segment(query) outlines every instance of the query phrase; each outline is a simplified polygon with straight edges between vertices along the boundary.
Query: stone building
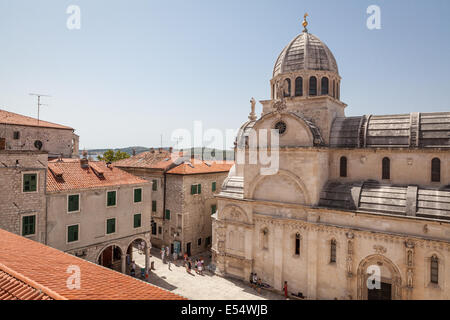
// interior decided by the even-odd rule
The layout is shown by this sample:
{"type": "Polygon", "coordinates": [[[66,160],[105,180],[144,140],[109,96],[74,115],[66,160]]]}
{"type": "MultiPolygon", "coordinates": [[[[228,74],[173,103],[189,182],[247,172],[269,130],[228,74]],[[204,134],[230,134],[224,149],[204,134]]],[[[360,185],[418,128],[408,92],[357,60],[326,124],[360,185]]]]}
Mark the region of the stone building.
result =
{"type": "Polygon", "coordinates": [[[48,157],[46,152],[38,151],[20,151],[0,150],[0,228],[39,242],[45,243],[46,235],[46,200],[45,196],[46,186],[47,161],[48,157]]]}
{"type": "Polygon", "coordinates": [[[254,101],[248,121],[244,123],[238,133],[235,152],[241,152],[248,159],[252,152],[260,151],[251,141],[264,129],[275,129],[279,136],[279,168],[275,174],[261,175],[263,165],[237,161],[225,181],[222,191],[218,196],[218,212],[213,218],[213,259],[220,273],[246,280],[253,271],[266,283],[280,291],[286,280],[290,293],[301,294],[311,299],[450,299],[450,170],[450,112],[432,113],[415,113],[398,115],[346,117],[344,112],[347,105],[340,100],[340,76],[335,58],[326,45],[307,31],[305,21],[305,30],[284,48],[276,61],[271,82],[271,100],[261,101],[263,114],[257,119],[254,110],[254,101]],[[375,288],[367,283],[374,279],[379,280],[375,288]]]}
{"type": "Polygon", "coordinates": [[[211,213],[217,204],[214,195],[220,191],[222,183],[231,166],[230,162],[219,162],[205,161],[184,155],[183,151],[173,154],[172,149],[166,150],[161,148],[157,150],[154,149],[114,163],[114,165],[130,173],[150,181],[152,210],[152,226],[151,239],[152,245],[159,248],[164,245],[180,253],[185,252],[195,254],[207,250],[211,243],[211,213]],[[201,189],[194,194],[190,194],[193,184],[201,189]]]}
{"type": "Polygon", "coordinates": [[[47,201],[47,245],[90,261],[122,272],[126,272],[126,254],[130,254],[132,260],[132,248],[142,244],[146,257],[146,269],[149,265],[151,196],[147,181],[103,162],[83,160],[56,161],[48,164],[46,197],[47,201]]]}
{"type": "Polygon", "coordinates": [[[79,138],[74,132],[73,128],[36,119],[10,112],[0,109],[0,150],[14,150],[37,151],[47,151],[49,158],[56,158],[61,156],[67,158],[78,157],[79,142],[79,138]]]}

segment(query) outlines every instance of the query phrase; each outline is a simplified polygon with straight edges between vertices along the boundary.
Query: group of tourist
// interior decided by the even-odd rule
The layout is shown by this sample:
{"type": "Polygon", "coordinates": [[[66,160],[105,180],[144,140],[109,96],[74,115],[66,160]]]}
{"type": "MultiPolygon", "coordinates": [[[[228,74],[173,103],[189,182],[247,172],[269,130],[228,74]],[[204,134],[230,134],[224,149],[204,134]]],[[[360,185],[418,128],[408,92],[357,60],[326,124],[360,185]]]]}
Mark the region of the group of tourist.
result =
{"type": "Polygon", "coordinates": [[[196,273],[200,275],[203,275],[204,265],[204,261],[202,257],[193,261],[188,257],[187,253],[185,253],[184,256],[184,264],[187,272],[190,273],[191,273],[192,267],[194,267],[196,273]]]}

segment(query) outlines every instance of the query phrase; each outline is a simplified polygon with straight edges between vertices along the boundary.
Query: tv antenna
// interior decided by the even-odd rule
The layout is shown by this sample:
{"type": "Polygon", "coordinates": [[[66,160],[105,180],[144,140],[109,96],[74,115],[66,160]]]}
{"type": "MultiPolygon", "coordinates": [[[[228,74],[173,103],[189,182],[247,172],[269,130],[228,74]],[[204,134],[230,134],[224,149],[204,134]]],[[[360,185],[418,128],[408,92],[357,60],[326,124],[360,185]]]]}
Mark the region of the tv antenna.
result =
{"type": "Polygon", "coordinates": [[[47,106],[49,105],[40,103],[40,98],[43,97],[52,97],[49,95],[40,94],[34,93],[29,93],[29,95],[33,96],[37,96],[37,102],[38,112],[37,117],[38,123],[39,125],[40,108],[42,106],[47,106]]]}

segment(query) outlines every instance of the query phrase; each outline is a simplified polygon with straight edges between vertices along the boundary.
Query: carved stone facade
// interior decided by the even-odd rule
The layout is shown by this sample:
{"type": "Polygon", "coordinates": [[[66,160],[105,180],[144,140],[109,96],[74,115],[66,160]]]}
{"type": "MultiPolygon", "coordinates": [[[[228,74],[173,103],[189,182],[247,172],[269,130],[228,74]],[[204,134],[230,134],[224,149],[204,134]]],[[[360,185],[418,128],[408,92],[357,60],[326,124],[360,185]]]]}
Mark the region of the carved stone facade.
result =
{"type": "Polygon", "coordinates": [[[251,272],[255,272],[263,281],[279,291],[287,280],[290,293],[300,293],[311,299],[450,299],[450,274],[448,266],[450,259],[450,188],[450,172],[446,165],[450,160],[448,132],[436,134],[440,123],[447,123],[450,114],[418,114],[391,116],[368,116],[345,118],[345,105],[339,98],[340,77],[331,51],[314,36],[303,34],[292,41],[283,51],[277,61],[271,82],[272,100],[262,101],[263,111],[259,120],[251,116],[238,132],[235,152],[246,160],[244,164],[238,161],[231,170],[218,197],[218,211],[213,220],[213,258],[219,273],[248,281],[251,272]],[[274,173],[262,174],[265,165],[248,163],[252,152],[259,149],[250,140],[263,130],[280,129],[278,167],[274,173]],[[440,162],[439,181],[431,177],[436,168],[431,164],[437,157],[440,162]],[[295,95],[295,82],[303,87],[295,95]],[[311,54],[311,43],[319,50],[311,54]],[[372,281],[377,284],[374,291],[368,283],[372,281]],[[382,163],[389,164],[387,176],[382,163]],[[328,88],[321,91],[320,83],[328,88]],[[276,126],[279,121],[283,121],[283,126],[276,126]]]}

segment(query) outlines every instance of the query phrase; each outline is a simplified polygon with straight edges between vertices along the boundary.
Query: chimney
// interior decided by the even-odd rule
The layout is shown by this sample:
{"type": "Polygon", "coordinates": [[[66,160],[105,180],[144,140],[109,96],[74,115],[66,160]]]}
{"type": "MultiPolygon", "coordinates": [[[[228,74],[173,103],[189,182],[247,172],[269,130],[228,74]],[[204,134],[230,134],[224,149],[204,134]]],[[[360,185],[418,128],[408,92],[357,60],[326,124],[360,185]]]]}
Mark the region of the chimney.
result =
{"type": "Polygon", "coordinates": [[[152,147],[150,150],[151,153],[154,153],[155,151],[154,147],[153,149],[152,147]]]}
{"type": "Polygon", "coordinates": [[[158,148],[159,153],[162,153],[163,149],[164,148],[159,147],[161,148],[158,148]]]}
{"type": "Polygon", "coordinates": [[[134,147],[132,150],[132,156],[135,156],[136,154],[136,150],[134,147]]]}
{"type": "Polygon", "coordinates": [[[83,150],[82,154],[82,158],[80,160],[80,164],[82,168],[86,168],[89,167],[89,160],[87,158],[88,154],[86,150],[83,150]]]}
{"type": "Polygon", "coordinates": [[[173,147],[170,147],[169,150],[170,153],[174,152],[173,151],[173,147]]]}

